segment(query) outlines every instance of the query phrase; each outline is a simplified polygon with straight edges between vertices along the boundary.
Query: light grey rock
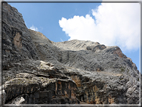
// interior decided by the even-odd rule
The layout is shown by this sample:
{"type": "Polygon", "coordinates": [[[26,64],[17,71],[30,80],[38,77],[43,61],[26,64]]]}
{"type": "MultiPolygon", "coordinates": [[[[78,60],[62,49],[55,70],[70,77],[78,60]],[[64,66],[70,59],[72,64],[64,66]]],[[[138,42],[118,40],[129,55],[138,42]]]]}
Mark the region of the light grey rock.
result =
{"type": "Polygon", "coordinates": [[[1,107],[4,103],[5,105],[6,95],[5,90],[0,90],[0,105],[1,107]]]}
{"type": "Polygon", "coordinates": [[[17,106],[21,104],[25,104],[25,99],[21,96],[15,98],[11,101],[7,103],[9,104],[13,104],[17,105],[17,106]]]}

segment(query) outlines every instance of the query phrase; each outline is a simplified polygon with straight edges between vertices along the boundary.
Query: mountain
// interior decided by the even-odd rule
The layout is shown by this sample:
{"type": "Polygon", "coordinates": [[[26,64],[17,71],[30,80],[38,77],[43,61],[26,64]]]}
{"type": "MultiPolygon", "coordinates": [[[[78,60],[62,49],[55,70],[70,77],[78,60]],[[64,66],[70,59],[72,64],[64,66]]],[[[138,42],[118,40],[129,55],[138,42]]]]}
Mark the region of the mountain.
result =
{"type": "Polygon", "coordinates": [[[53,42],[47,38],[42,33],[31,30],[27,28],[24,21],[22,16],[17,9],[11,6],[5,2],[3,2],[2,7],[2,78],[2,83],[0,89],[2,96],[4,104],[136,104],[138,105],[140,101],[139,95],[140,93],[140,74],[132,60],[122,53],[121,49],[117,46],[106,46],[97,42],[77,40],[74,40],[62,42],[53,42]]]}

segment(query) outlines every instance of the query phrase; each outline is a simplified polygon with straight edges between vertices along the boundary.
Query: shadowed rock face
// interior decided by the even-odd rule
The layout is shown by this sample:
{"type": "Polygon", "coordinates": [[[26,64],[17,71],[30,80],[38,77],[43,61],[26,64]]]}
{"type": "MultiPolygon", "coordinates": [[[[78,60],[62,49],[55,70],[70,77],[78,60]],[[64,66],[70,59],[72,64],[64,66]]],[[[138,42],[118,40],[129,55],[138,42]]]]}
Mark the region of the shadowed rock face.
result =
{"type": "Polygon", "coordinates": [[[21,103],[32,104],[55,104],[62,103],[60,104],[71,103],[69,104],[75,103],[79,103],[79,102],[76,98],[75,92],[77,89],[77,88],[74,82],[60,79],[52,79],[41,77],[33,77],[35,78],[31,78],[31,80],[23,78],[16,78],[9,81],[11,83],[7,83],[5,87],[6,87],[5,90],[7,94],[5,95],[7,95],[6,99],[6,103],[10,104],[14,103],[12,104],[18,103],[18,100],[16,103],[17,98],[22,97],[24,102],[21,103]],[[21,82],[26,81],[23,83],[21,82]]]}
{"type": "Polygon", "coordinates": [[[139,91],[140,83],[139,72],[136,66],[131,59],[124,55],[121,50],[118,46],[106,46],[97,42],[86,41],[78,40],[74,40],[56,43],[51,41],[47,38],[42,33],[31,30],[27,28],[25,24],[21,14],[17,10],[6,3],[2,3],[2,10],[3,14],[2,19],[2,55],[3,81],[0,89],[3,99],[3,103],[8,104],[73,104],[139,104],[139,91]]]}
{"type": "Polygon", "coordinates": [[[26,26],[21,14],[15,8],[8,5],[6,4],[8,3],[3,3],[2,6],[3,6],[2,13],[2,44],[3,42],[2,46],[3,50],[2,49],[3,61],[3,67],[4,69],[8,69],[10,65],[9,66],[9,62],[14,62],[26,59],[27,58],[34,59],[38,59],[38,58],[35,46],[34,46],[31,38],[30,33],[26,26]]]}

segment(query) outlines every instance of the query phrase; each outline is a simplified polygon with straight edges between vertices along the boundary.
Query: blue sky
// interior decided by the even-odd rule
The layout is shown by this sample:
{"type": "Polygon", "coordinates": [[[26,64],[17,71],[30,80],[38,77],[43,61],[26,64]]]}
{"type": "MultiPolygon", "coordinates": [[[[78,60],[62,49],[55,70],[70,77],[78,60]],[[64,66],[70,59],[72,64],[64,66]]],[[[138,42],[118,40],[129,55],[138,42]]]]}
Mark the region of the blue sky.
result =
{"type": "Polygon", "coordinates": [[[89,40],[110,46],[119,46],[123,52],[126,56],[132,59],[132,60],[136,65],[139,70],[139,56],[140,34],[140,5],[137,3],[127,3],[129,4],[123,3],[116,4],[110,3],[8,3],[12,6],[18,9],[18,11],[22,14],[27,27],[38,31],[42,33],[48,38],[52,41],[57,42],[66,41],[74,39],[85,40],[89,40]]]}
{"type": "Polygon", "coordinates": [[[23,17],[28,28],[29,28],[32,26],[34,26],[38,28],[38,31],[42,33],[51,40],[55,42],[60,42],[61,40],[66,41],[69,39],[69,36],[66,35],[65,32],[63,32],[61,27],[59,25],[59,21],[62,17],[71,18],[75,15],[84,16],[87,14],[89,14],[91,11],[91,9],[95,8],[101,3],[8,3],[14,7],[16,7],[21,14],[22,12],[23,17]]]}

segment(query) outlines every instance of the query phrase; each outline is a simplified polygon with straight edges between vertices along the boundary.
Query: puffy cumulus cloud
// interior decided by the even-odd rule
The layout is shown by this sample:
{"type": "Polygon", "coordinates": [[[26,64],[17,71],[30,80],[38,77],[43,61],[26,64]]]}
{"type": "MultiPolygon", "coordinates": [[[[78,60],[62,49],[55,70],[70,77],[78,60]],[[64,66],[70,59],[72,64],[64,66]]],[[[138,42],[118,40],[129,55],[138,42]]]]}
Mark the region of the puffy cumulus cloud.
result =
{"type": "Polygon", "coordinates": [[[70,38],[69,40],[75,39],[84,40],[89,40],[110,46],[114,46],[115,45],[120,46],[123,51],[126,50],[134,50],[139,48],[140,40],[140,4],[136,3],[103,3],[96,8],[97,9],[92,9],[92,18],[88,13],[85,17],[83,16],[74,16],[73,18],[67,19],[63,17],[61,18],[63,19],[59,20],[59,24],[62,29],[70,38]]]}
{"type": "Polygon", "coordinates": [[[33,25],[30,27],[31,30],[38,31],[38,28],[33,25]]]}

